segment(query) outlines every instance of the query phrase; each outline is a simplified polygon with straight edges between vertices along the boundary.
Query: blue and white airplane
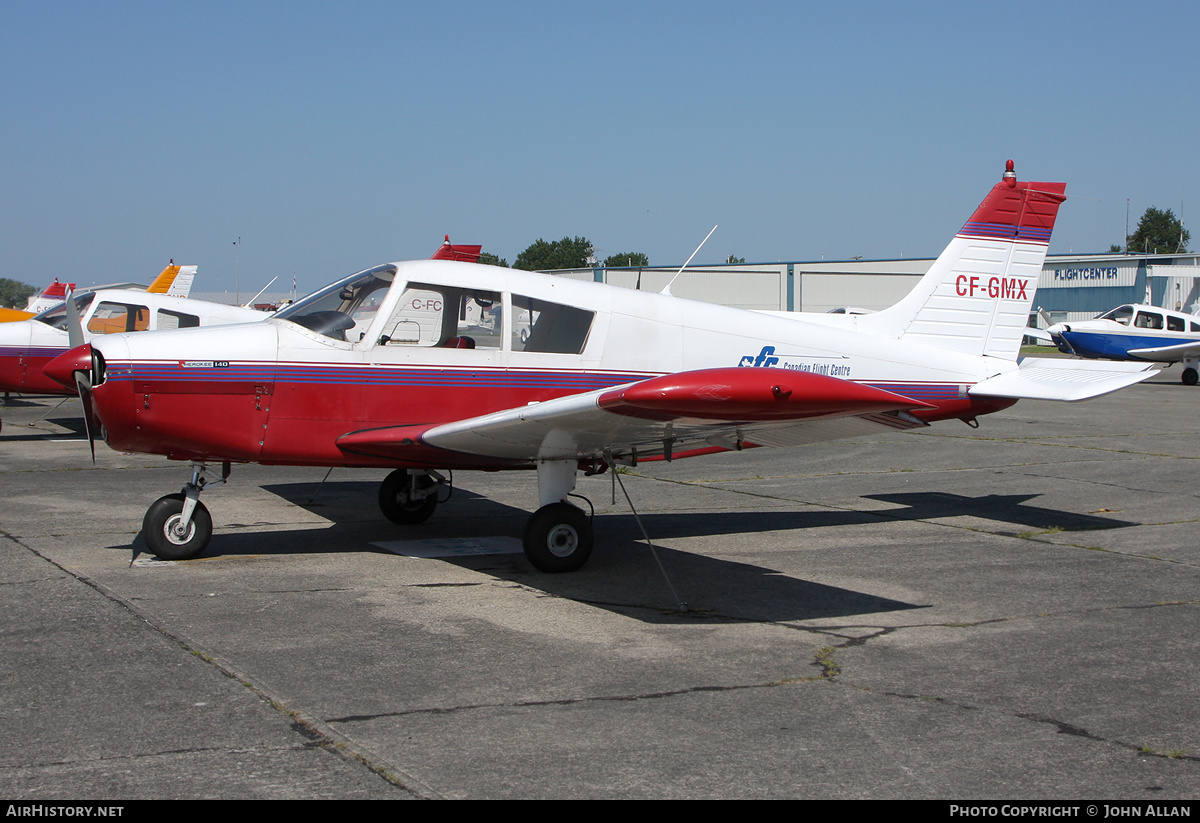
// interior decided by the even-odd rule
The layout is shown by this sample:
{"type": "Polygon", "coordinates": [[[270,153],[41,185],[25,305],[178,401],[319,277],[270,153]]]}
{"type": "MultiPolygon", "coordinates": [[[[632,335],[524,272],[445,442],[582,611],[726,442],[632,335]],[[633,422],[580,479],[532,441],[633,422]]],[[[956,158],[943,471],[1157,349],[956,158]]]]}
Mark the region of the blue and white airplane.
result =
{"type": "Polygon", "coordinates": [[[1085,358],[1173,363],[1182,362],[1184,366],[1180,380],[1187,385],[1197,385],[1200,362],[1200,317],[1144,304],[1124,304],[1092,320],[1050,324],[1046,331],[1060,351],[1085,358]]]}

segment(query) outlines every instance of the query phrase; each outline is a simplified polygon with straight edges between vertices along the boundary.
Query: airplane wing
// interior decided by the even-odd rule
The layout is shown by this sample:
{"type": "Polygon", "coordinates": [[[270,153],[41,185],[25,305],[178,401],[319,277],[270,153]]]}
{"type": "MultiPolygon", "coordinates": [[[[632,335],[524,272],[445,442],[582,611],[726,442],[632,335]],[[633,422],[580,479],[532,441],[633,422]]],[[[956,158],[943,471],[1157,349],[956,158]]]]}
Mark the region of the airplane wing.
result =
{"type": "Polygon", "coordinates": [[[1191,341],[1170,346],[1135,349],[1128,350],[1128,354],[1141,358],[1163,362],[1175,362],[1188,357],[1195,357],[1200,356],[1200,341],[1191,341]]]}
{"type": "Polygon", "coordinates": [[[1075,401],[1087,399],[1115,391],[1146,379],[1158,373],[1149,363],[1075,360],[1060,358],[1023,358],[1018,369],[981,381],[967,390],[970,395],[1024,399],[1075,401]]]}
{"type": "Polygon", "coordinates": [[[907,411],[929,405],[895,393],[823,375],[770,368],[736,367],[693,371],[667,375],[439,425],[393,427],[348,433],[337,440],[343,451],[398,458],[431,448],[510,461],[598,458],[607,452],[622,460],[665,459],[756,446],[789,446],[928,425],[907,411]]]}

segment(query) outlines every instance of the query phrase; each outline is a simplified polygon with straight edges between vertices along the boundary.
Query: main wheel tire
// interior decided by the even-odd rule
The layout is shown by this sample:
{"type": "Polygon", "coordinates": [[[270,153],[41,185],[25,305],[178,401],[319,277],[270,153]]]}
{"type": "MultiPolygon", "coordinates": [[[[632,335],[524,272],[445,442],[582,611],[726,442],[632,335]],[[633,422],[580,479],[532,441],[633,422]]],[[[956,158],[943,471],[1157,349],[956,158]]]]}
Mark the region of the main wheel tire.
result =
{"type": "Polygon", "coordinates": [[[593,530],[587,516],[578,508],[570,504],[559,502],[542,507],[529,518],[524,531],[523,544],[526,556],[532,565],[542,572],[555,573],[576,571],[584,565],[590,556],[593,545],[593,530]]]}
{"type": "MultiPolygon", "coordinates": [[[[437,495],[433,494],[414,500],[411,494],[411,480],[406,470],[397,470],[390,473],[381,484],[379,492],[379,505],[384,516],[394,523],[401,525],[413,525],[425,522],[433,513],[438,503],[437,495]]],[[[423,490],[432,489],[437,483],[427,475],[421,475],[417,481],[418,487],[423,490]]]]}
{"type": "Polygon", "coordinates": [[[206,548],[212,536],[212,518],[206,507],[198,501],[186,530],[181,529],[183,503],[185,498],[183,494],[173,494],[162,497],[150,506],[143,520],[142,535],[147,545],[153,553],[163,560],[184,560],[199,556],[206,548]]]}
{"type": "Polygon", "coordinates": [[[1181,380],[1183,384],[1191,386],[1197,385],[1198,380],[1200,377],[1196,369],[1190,368],[1185,368],[1181,375],[1181,380]]]}

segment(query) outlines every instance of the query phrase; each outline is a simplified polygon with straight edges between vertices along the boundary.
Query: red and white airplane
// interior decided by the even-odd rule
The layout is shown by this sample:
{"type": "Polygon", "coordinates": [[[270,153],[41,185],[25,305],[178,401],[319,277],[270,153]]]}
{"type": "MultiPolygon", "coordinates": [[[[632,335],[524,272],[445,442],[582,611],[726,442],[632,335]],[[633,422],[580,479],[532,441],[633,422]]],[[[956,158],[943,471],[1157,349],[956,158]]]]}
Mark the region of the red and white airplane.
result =
{"type": "MultiPolygon", "coordinates": [[[[128,289],[99,289],[70,298],[82,320],[82,335],[85,342],[107,334],[252,322],[265,318],[267,313],[252,309],[173,296],[166,291],[156,292],[128,289]]],[[[71,348],[67,305],[61,302],[31,319],[0,323],[0,391],[33,394],[72,395],[76,393],[74,383],[66,387],[46,375],[42,370],[48,363],[71,348]]]]}
{"type": "Polygon", "coordinates": [[[1151,375],[1148,364],[1017,358],[1064,184],[1018,182],[1010,160],[1006,172],[913,291],[892,308],[872,314],[766,314],[524,271],[436,260],[393,263],[348,276],[257,324],[104,337],[59,357],[45,371],[64,384],[82,383],[110,447],[191,461],[193,472],[182,492],[156,500],[143,519],[143,537],[160,558],[187,558],[201,553],[210,540],[213,521],[198,499],[207,482],[226,480],[231,462],[392,468],[378,495],[383,514],[399,524],[423,522],[437,506],[445,469],[535,469],[540,506],[525,525],[524,549],[533,566],[548,572],[577,570],[587,560],[593,545],[592,525],[580,509],[566,502],[580,472],[752,447],[785,446],[912,428],[955,417],[969,423],[1025,398],[1077,401],[1126,387],[1151,375]]]}
{"type": "MultiPolygon", "coordinates": [[[[31,319],[37,315],[63,303],[68,293],[78,294],[75,283],[63,283],[56,278],[41,294],[30,297],[24,310],[0,308],[0,322],[10,322],[31,319]]],[[[174,264],[173,259],[145,290],[152,293],[184,298],[188,297],[197,269],[196,265],[183,266],[174,264]]],[[[127,286],[131,289],[140,289],[141,287],[127,286]]],[[[93,291],[104,287],[96,287],[88,291],[93,291]]]]}
{"type": "MultiPolygon", "coordinates": [[[[172,260],[147,288],[97,289],[74,297],[80,320],[85,343],[97,335],[104,334],[253,322],[267,317],[267,312],[245,307],[188,299],[198,266],[174,264],[172,260]]],[[[71,348],[68,331],[69,321],[64,301],[75,285],[56,281],[41,296],[51,301],[35,315],[23,313],[9,325],[0,326],[0,391],[33,394],[72,395],[76,393],[76,385],[65,386],[47,376],[42,370],[51,360],[71,348]]],[[[448,235],[431,258],[476,262],[482,246],[451,244],[448,235]]]]}

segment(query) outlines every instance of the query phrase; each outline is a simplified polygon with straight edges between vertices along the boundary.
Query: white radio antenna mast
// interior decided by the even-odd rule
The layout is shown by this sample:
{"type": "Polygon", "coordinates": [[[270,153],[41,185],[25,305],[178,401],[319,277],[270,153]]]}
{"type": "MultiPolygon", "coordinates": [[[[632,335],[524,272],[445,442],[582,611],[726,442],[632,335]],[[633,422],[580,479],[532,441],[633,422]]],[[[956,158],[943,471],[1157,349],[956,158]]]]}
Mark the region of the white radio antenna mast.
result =
{"type": "Polygon", "coordinates": [[[718,225],[714,225],[712,229],[683,265],[672,279],[660,293],[664,295],[671,295],[670,288],[673,283],[691,261],[711,235],[717,229],[718,225]]]}

